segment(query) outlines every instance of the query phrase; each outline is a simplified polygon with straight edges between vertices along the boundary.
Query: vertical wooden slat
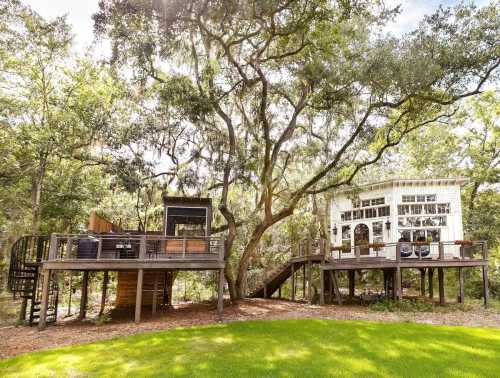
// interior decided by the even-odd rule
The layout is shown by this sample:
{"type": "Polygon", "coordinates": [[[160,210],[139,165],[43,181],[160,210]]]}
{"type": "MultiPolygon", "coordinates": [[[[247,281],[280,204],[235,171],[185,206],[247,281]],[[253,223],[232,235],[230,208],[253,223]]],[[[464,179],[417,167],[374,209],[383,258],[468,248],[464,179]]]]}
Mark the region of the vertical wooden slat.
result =
{"type": "Polygon", "coordinates": [[[425,276],[426,270],[427,269],[424,268],[420,269],[420,292],[421,296],[425,296],[425,276]]]}
{"type": "Polygon", "coordinates": [[[308,261],[308,269],[307,275],[308,273],[307,282],[307,287],[308,293],[307,295],[309,304],[312,304],[312,299],[313,301],[312,294],[312,265],[311,261],[308,261]]]}
{"type": "Polygon", "coordinates": [[[294,263],[291,263],[291,300],[294,301],[295,301],[295,269],[294,263]]]}
{"type": "Polygon", "coordinates": [[[324,305],[325,303],[325,291],[324,274],[325,274],[323,269],[320,269],[320,305],[324,305]]]}
{"type": "Polygon", "coordinates": [[[141,319],[142,299],[143,277],[144,273],[143,269],[139,269],[138,271],[137,282],[136,296],[135,311],[135,323],[139,323],[141,319]]]}
{"type": "Polygon", "coordinates": [[[101,303],[99,315],[102,315],[104,312],[106,300],[108,283],[109,281],[109,273],[108,271],[104,271],[103,283],[102,290],[101,303]]]}
{"type": "Polygon", "coordinates": [[[342,303],[342,301],[340,292],[337,279],[336,272],[335,270],[330,270],[330,276],[331,282],[333,286],[334,291],[336,296],[337,302],[340,306],[342,303]]]}
{"type": "Polygon", "coordinates": [[[348,273],[349,294],[349,298],[352,299],[353,299],[355,292],[355,271],[353,270],[349,270],[348,273]]]}
{"type": "Polygon", "coordinates": [[[395,279],[395,286],[396,298],[398,301],[402,300],[402,290],[401,269],[398,265],[396,268],[395,279]]]}
{"type": "Polygon", "coordinates": [[[439,295],[439,299],[440,305],[444,305],[445,303],[445,298],[444,279],[444,273],[443,268],[438,268],[438,275],[439,295]]]}

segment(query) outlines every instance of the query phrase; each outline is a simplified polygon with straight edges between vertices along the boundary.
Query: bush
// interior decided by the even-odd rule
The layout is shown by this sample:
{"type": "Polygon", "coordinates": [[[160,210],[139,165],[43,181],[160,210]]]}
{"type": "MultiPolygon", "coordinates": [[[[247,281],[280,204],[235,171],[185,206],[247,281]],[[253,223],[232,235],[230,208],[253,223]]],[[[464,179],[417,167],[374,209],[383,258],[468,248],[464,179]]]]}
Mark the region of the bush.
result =
{"type": "Polygon", "coordinates": [[[372,304],[368,307],[373,311],[394,312],[433,312],[433,304],[425,301],[414,299],[404,299],[400,301],[396,301],[385,299],[372,304]]]}

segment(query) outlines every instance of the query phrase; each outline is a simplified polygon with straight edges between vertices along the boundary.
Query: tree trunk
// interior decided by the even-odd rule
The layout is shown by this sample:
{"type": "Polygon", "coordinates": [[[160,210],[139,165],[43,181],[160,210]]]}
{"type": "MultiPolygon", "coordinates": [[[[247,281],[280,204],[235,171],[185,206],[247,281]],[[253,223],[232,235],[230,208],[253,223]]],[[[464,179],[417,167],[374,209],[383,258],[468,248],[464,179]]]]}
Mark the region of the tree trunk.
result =
{"type": "Polygon", "coordinates": [[[38,234],[40,230],[41,218],[41,198],[43,186],[43,180],[45,175],[46,167],[46,161],[45,157],[41,157],[39,170],[38,171],[37,176],[33,178],[32,185],[32,211],[33,215],[32,222],[32,234],[38,234]]]}

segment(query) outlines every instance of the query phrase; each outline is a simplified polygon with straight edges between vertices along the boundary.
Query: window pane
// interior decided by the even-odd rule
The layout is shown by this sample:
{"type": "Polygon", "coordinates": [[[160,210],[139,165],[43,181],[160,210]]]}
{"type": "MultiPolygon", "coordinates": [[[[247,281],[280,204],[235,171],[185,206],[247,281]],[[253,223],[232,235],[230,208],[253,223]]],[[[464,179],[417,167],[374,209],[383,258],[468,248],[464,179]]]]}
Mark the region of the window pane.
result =
{"type": "Polygon", "coordinates": [[[357,198],[356,200],[352,200],[352,204],[353,208],[359,208],[360,206],[360,202],[357,198]]]}
{"type": "Polygon", "coordinates": [[[402,202],[415,202],[415,196],[413,195],[403,195],[402,198],[402,202]]]}
{"type": "Polygon", "coordinates": [[[427,195],[426,197],[426,201],[429,202],[435,202],[436,200],[436,195],[434,194],[430,195],[427,195]]]}
{"type": "Polygon", "coordinates": [[[425,197],[426,199],[425,195],[418,195],[417,198],[417,202],[425,202],[425,197]]]}
{"type": "Polygon", "coordinates": [[[349,239],[349,241],[351,237],[350,234],[350,226],[342,226],[342,239],[349,239]]]}
{"type": "Polygon", "coordinates": [[[384,198],[375,198],[377,199],[372,199],[371,202],[372,206],[377,205],[381,205],[385,203],[385,202],[384,198]]]}
{"type": "Polygon", "coordinates": [[[437,212],[440,214],[446,214],[450,212],[450,207],[449,203],[445,203],[447,204],[438,204],[437,207],[437,212]]]}
{"type": "Polygon", "coordinates": [[[398,241],[401,242],[407,242],[411,241],[411,234],[410,230],[398,230],[400,237],[398,241]]]}
{"type": "Polygon", "coordinates": [[[410,213],[410,209],[409,205],[398,205],[398,215],[406,215],[410,213]]]}
{"type": "Polygon", "coordinates": [[[381,222],[373,222],[372,225],[373,231],[373,235],[374,237],[379,236],[383,236],[383,223],[381,222]]]}
{"type": "Polygon", "coordinates": [[[413,241],[426,241],[425,234],[425,230],[413,230],[412,235],[413,233],[413,241]]]}
{"type": "Polygon", "coordinates": [[[422,205],[411,205],[411,214],[421,214],[422,212],[422,205]]]}
{"type": "Polygon", "coordinates": [[[424,207],[425,214],[436,214],[436,204],[425,204],[424,207]]]}
{"type": "Polygon", "coordinates": [[[434,242],[439,242],[440,240],[440,230],[438,229],[434,229],[436,230],[427,230],[427,241],[434,242]]]}
{"type": "Polygon", "coordinates": [[[370,206],[370,200],[363,200],[362,203],[362,207],[366,207],[370,206]]]}

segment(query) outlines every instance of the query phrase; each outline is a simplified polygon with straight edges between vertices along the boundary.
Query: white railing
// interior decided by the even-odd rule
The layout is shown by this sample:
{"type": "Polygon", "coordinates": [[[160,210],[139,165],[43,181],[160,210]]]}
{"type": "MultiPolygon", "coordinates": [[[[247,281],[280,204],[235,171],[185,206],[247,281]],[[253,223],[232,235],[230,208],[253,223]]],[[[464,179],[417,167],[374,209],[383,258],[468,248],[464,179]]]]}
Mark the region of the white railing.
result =
{"type": "Polygon", "coordinates": [[[155,235],[121,234],[51,234],[48,261],[55,260],[154,260],[177,259],[193,259],[224,260],[224,238],[211,236],[207,237],[200,237],[194,236],[182,237],[155,235]]]}

